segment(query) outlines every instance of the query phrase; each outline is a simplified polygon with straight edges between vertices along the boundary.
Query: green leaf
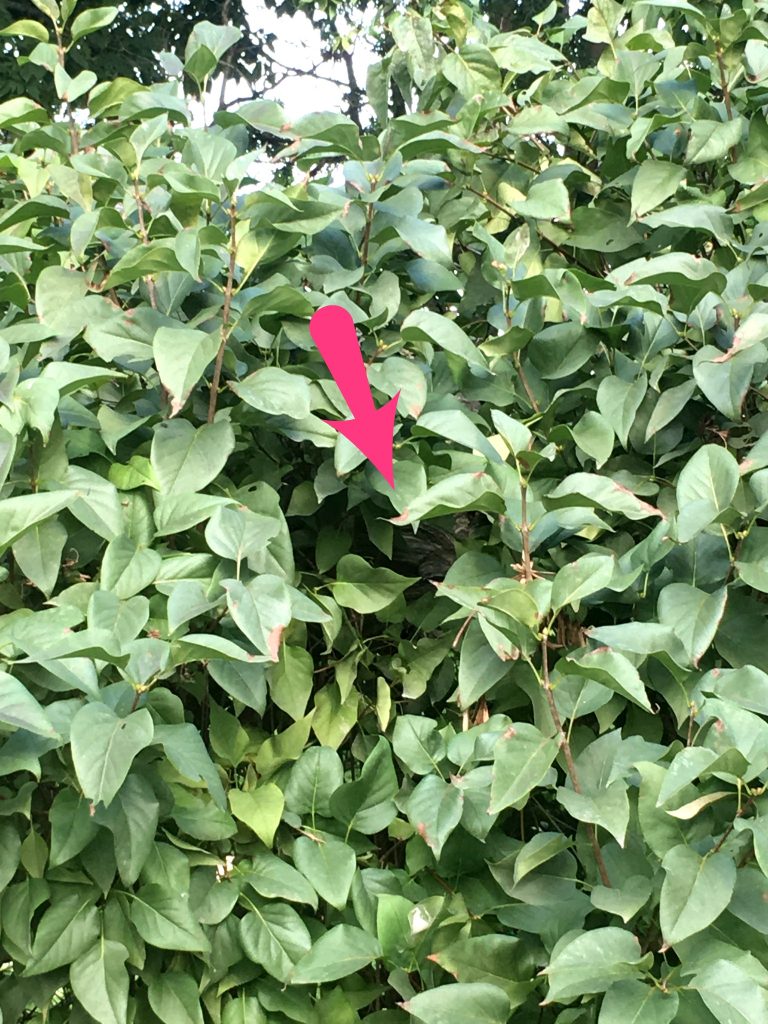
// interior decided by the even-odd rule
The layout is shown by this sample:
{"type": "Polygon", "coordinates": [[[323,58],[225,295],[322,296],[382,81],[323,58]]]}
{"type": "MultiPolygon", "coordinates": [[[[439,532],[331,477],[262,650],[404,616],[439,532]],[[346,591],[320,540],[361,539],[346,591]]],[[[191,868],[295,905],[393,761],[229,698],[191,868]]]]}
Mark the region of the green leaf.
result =
{"type": "Polygon", "coordinates": [[[756,364],[765,361],[766,355],[764,346],[758,345],[739,350],[734,342],[733,348],[725,353],[713,346],[705,345],[696,352],[693,363],[693,375],[698,387],[715,408],[728,418],[737,421],[741,420],[742,408],[754,374],[756,364]]]}
{"type": "Polygon", "coordinates": [[[353,975],[382,955],[378,941],[362,929],[345,924],[341,924],[329,930],[313,943],[312,948],[297,962],[290,980],[295,984],[320,984],[333,981],[353,975]]]}
{"type": "Polygon", "coordinates": [[[193,389],[197,385],[208,366],[215,358],[221,343],[218,334],[183,328],[173,329],[163,327],[156,332],[153,342],[153,352],[155,364],[162,383],[171,397],[171,416],[176,416],[185,405],[193,389]]]}
{"type": "Polygon", "coordinates": [[[709,292],[722,290],[725,286],[725,280],[722,274],[711,261],[701,257],[695,257],[689,253],[672,252],[647,259],[643,257],[622,266],[610,272],[607,281],[620,287],[627,287],[650,282],[669,285],[675,289],[680,301],[686,309],[691,309],[709,292]]]}
{"type": "Polygon", "coordinates": [[[428,958],[454,976],[459,983],[486,983],[496,985],[507,994],[513,1009],[524,1002],[527,995],[536,983],[527,979],[526,966],[523,961],[523,945],[518,938],[504,935],[484,935],[457,940],[428,958]],[[518,980],[521,973],[526,980],[518,980]]]}
{"type": "Polygon", "coordinates": [[[483,434],[462,410],[445,410],[425,413],[421,415],[416,425],[417,431],[426,430],[474,450],[478,451],[490,461],[498,463],[502,461],[498,453],[483,434]]]}
{"type": "MultiPolygon", "coordinates": [[[[405,359],[396,356],[392,356],[370,367],[368,373],[371,384],[390,398],[399,393],[398,412],[403,416],[409,416],[416,419],[420,416],[427,399],[427,379],[421,367],[417,366],[405,359]]],[[[413,270],[412,264],[408,272],[413,270]]]]}
{"type": "Polygon", "coordinates": [[[439,860],[445,843],[462,818],[464,797],[461,789],[431,774],[421,780],[411,794],[407,802],[406,809],[409,819],[417,832],[439,860]]]}
{"type": "Polygon", "coordinates": [[[258,577],[245,586],[236,580],[225,580],[221,582],[227,594],[227,606],[234,622],[241,631],[263,654],[268,655],[271,661],[278,662],[283,633],[293,617],[293,609],[287,585],[279,577],[266,574],[258,577]]]}
{"type": "Polygon", "coordinates": [[[469,100],[475,95],[498,88],[500,81],[498,66],[489,49],[482,45],[464,45],[458,52],[447,53],[441,64],[441,72],[458,90],[463,97],[469,100]]]}
{"type": "Polygon", "coordinates": [[[101,567],[101,585],[104,590],[112,591],[119,600],[126,601],[147,588],[155,581],[162,564],[161,556],[153,548],[139,547],[129,536],[121,535],[110,541],[105,551],[101,567]]]}
{"type": "Polygon", "coordinates": [[[293,767],[285,791],[286,806],[293,812],[301,815],[309,814],[313,827],[316,815],[330,817],[329,800],[333,793],[343,784],[343,768],[341,760],[336,751],[326,747],[312,747],[303,752],[293,767]]]}
{"type": "Polygon", "coordinates": [[[167,757],[175,769],[189,780],[204,782],[218,806],[223,809],[226,802],[221,781],[199,731],[192,723],[185,722],[170,725],[162,724],[154,726],[153,742],[161,744],[167,757]]]}
{"type": "Polygon", "coordinates": [[[458,679],[459,685],[459,703],[462,708],[467,708],[490,690],[498,682],[508,674],[510,667],[508,650],[503,649],[498,655],[486,637],[481,621],[473,620],[468,627],[461,644],[458,679]]]}
{"type": "Polygon", "coordinates": [[[655,986],[632,980],[616,982],[607,992],[602,1002],[598,1024],[626,1024],[630,1021],[634,1024],[671,1024],[676,1019],[679,1003],[679,995],[673,991],[664,991],[655,986]]]}
{"type": "MultiPolygon", "coordinates": [[[[475,472],[448,475],[409,502],[400,515],[389,521],[398,526],[416,523],[423,519],[445,515],[450,512],[474,510],[500,511],[503,506],[499,487],[488,473],[475,472]]],[[[395,473],[397,485],[397,467],[395,473]]]]}
{"type": "Polygon", "coordinates": [[[294,967],[311,948],[312,940],[303,921],[293,908],[283,903],[268,903],[254,908],[240,920],[240,937],[245,955],[253,962],[262,965],[268,974],[285,984],[289,983],[294,967]]]}
{"type": "Polygon", "coordinates": [[[617,652],[605,649],[579,652],[558,663],[557,668],[563,675],[579,675],[595,681],[621,695],[648,712],[652,710],[644,685],[636,669],[629,659],[617,652]]]}
{"type": "Polygon", "coordinates": [[[440,774],[439,763],[445,757],[446,751],[445,741],[438,731],[436,722],[419,716],[411,715],[399,715],[395,722],[392,742],[394,754],[415,774],[426,775],[435,772],[440,774]]]}
{"type": "Polygon", "coordinates": [[[647,877],[640,875],[630,876],[620,887],[595,886],[590,895],[593,906],[608,913],[620,916],[625,923],[629,922],[648,901],[651,895],[652,888],[651,883],[647,877]]]}
{"type": "Polygon", "coordinates": [[[689,664],[688,654],[678,636],[670,627],[651,622],[630,622],[619,625],[590,628],[588,636],[600,643],[627,653],[645,656],[662,652],[668,655],[676,664],[684,666],[689,664]]]}
{"type": "Polygon", "coordinates": [[[118,7],[100,7],[83,11],[74,20],[70,28],[71,37],[73,42],[99,29],[109,26],[114,21],[118,14],[118,7]]]}
{"type": "Polygon", "coordinates": [[[270,696],[276,705],[287,713],[295,722],[305,716],[307,704],[314,685],[314,663],[311,655],[306,650],[286,645],[281,648],[279,660],[270,671],[269,686],[270,696]]]}
{"type": "Polygon", "coordinates": [[[36,21],[28,19],[21,19],[0,30],[0,35],[5,36],[12,36],[16,35],[35,39],[40,42],[47,43],[49,39],[49,34],[45,26],[36,21]]]}
{"type": "Polygon", "coordinates": [[[198,986],[193,977],[175,972],[169,972],[152,979],[148,987],[148,999],[153,1012],[166,1024],[202,1024],[203,1016],[198,991],[198,986]]]}
{"type": "Polygon", "coordinates": [[[235,561],[239,567],[241,562],[258,553],[272,539],[280,532],[280,523],[277,518],[260,514],[252,511],[244,505],[231,506],[220,506],[213,513],[205,529],[206,542],[212,551],[219,556],[235,561]]]}
{"type": "Polygon", "coordinates": [[[126,885],[133,885],[145,867],[152,851],[159,818],[159,803],[147,779],[138,773],[130,773],[108,809],[98,808],[95,817],[99,825],[105,825],[112,832],[116,865],[122,882],[126,885]]]}
{"type": "Polygon", "coordinates": [[[270,416],[285,416],[298,420],[309,416],[311,409],[311,398],[309,385],[306,378],[297,374],[292,374],[278,367],[265,367],[256,371],[242,381],[229,384],[235,394],[250,406],[270,416]]]}
{"type": "Polygon", "coordinates": [[[62,481],[71,491],[73,496],[69,509],[84,526],[106,540],[112,540],[123,532],[123,509],[115,487],[97,474],[83,468],[70,465],[62,481]]]}
{"type": "Polygon", "coordinates": [[[73,894],[56,901],[46,910],[38,925],[31,951],[31,956],[24,971],[24,977],[41,975],[73,963],[94,943],[98,934],[98,914],[90,894],[85,896],[73,894]]]}
{"type": "Polygon", "coordinates": [[[510,1001],[504,992],[494,984],[478,983],[463,983],[439,986],[412,996],[403,1006],[420,1024],[451,1024],[458,1019],[471,1020],[479,1024],[506,1024],[510,1015],[510,1001]]]}
{"type": "Polygon", "coordinates": [[[150,712],[143,708],[122,719],[103,703],[91,703],[84,706],[73,718],[71,728],[72,756],[78,780],[86,797],[94,803],[102,802],[108,807],[124,782],[135,756],[152,742],[154,729],[150,712]]]}
{"type": "Polygon", "coordinates": [[[597,404],[601,414],[611,425],[623,447],[627,447],[629,433],[647,391],[647,378],[643,372],[634,382],[629,382],[614,376],[605,377],[600,383],[597,393],[597,404]]]}
{"type": "Polygon", "coordinates": [[[75,996],[92,1018],[102,1024],[126,1024],[128,1007],[129,978],[125,963],[129,956],[129,951],[121,942],[108,939],[102,936],[95,944],[70,965],[70,983],[75,996]]]}
{"type": "Polygon", "coordinates": [[[643,519],[652,516],[664,517],[661,511],[638,497],[626,486],[605,476],[587,473],[575,473],[569,475],[550,492],[547,498],[547,505],[558,508],[571,507],[580,503],[573,499],[580,497],[586,503],[621,515],[632,521],[643,519]]]}
{"type": "Polygon", "coordinates": [[[551,602],[554,609],[558,611],[568,605],[578,606],[581,599],[599,591],[608,586],[614,575],[615,563],[613,557],[597,554],[587,554],[559,570],[552,584],[551,602]]]}
{"type": "Polygon", "coordinates": [[[749,586],[764,593],[768,592],[768,528],[753,526],[739,548],[736,564],[740,578],[749,586]]]}
{"type": "Polygon", "coordinates": [[[633,179],[631,194],[631,211],[633,219],[641,219],[648,213],[660,206],[669,198],[674,195],[686,177],[685,168],[665,161],[646,159],[639,167],[633,179]]]}
{"type": "Polygon", "coordinates": [[[310,837],[302,836],[295,840],[292,853],[295,865],[311,884],[321,898],[338,910],[343,910],[346,905],[357,865],[355,853],[351,847],[330,835],[314,835],[310,837]]]}
{"type": "Polygon", "coordinates": [[[156,428],[152,444],[151,455],[152,468],[163,492],[167,494],[183,492],[193,493],[202,490],[216,478],[224,467],[234,446],[234,438],[231,424],[222,419],[196,428],[186,420],[165,421],[156,428]]]}
{"type": "Polygon", "coordinates": [[[561,179],[550,179],[546,181],[533,182],[524,200],[513,199],[510,205],[517,213],[524,217],[534,218],[538,220],[569,220],[571,211],[569,192],[561,179]]]}
{"type": "Polygon", "coordinates": [[[250,791],[230,790],[229,795],[230,808],[234,817],[243,822],[269,847],[273,845],[275,833],[282,817],[284,805],[283,792],[271,782],[250,791]]]}
{"type": "Polygon", "coordinates": [[[687,381],[682,384],[661,391],[646,428],[645,437],[646,442],[672,421],[686,406],[694,394],[696,387],[696,381],[687,381]]]}
{"type": "Polygon", "coordinates": [[[546,736],[532,725],[525,723],[514,723],[495,744],[489,813],[496,813],[507,807],[520,804],[537,785],[544,779],[553,763],[558,751],[558,743],[555,738],[546,736]]]}
{"type": "Polygon", "coordinates": [[[267,1020],[262,1009],[255,996],[248,996],[241,990],[236,996],[223,1004],[221,1018],[222,1024],[267,1024],[267,1020]]]}
{"type": "Polygon", "coordinates": [[[242,38],[242,30],[236,26],[223,24],[217,25],[203,20],[195,25],[187,40],[184,59],[185,71],[199,82],[204,82],[215,69],[222,56],[242,38]]]}
{"type": "Polygon", "coordinates": [[[24,574],[46,597],[50,597],[59,576],[62,554],[68,536],[66,528],[56,519],[47,519],[24,532],[13,545],[13,557],[24,574]]]}
{"type": "Polygon", "coordinates": [[[393,799],[399,788],[392,761],[389,745],[385,737],[381,737],[366,760],[358,779],[340,786],[331,796],[329,803],[330,814],[342,823],[349,830],[355,829],[365,834],[373,834],[386,827],[396,816],[396,808],[393,799]]]}
{"type": "Polygon", "coordinates": [[[732,455],[722,447],[715,445],[703,445],[685,464],[678,478],[676,492],[678,509],[677,532],[678,540],[682,543],[689,541],[716,520],[730,505],[736,492],[739,479],[738,465],[732,455]]]}
{"type": "Polygon", "coordinates": [[[90,814],[88,800],[69,790],[61,790],[54,799],[49,814],[51,831],[49,865],[55,867],[77,856],[88,845],[98,832],[98,828],[90,814]]]}
{"type": "Polygon", "coordinates": [[[768,1020],[768,995],[765,988],[738,964],[720,958],[709,964],[695,975],[690,986],[698,992],[703,1002],[718,1021],[730,1024],[766,1024],[768,1020]]]}
{"type": "Polygon", "coordinates": [[[58,733],[45,710],[21,682],[7,673],[0,671],[0,721],[20,729],[24,729],[37,735],[57,739],[58,733]]]}
{"type": "Polygon", "coordinates": [[[694,667],[698,667],[699,662],[712,643],[725,611],[728,592],[725,586],[711,594],[684,583],[672,583],[659,592],[658,611],[660,623],[671,627],[682,642],[694,667]]]}
{"type": "Polygon", "coordinates": [[[624,8],[614,0],[593,0],[588,11],[585,38],[594,43],[606,43],[611,44],[618,31],[619,26],[624,16],[624,8]]]}
{"type": "Polygon", "coordinates": [[[737,117],[726,121],[697,120],[692,123],[685,160],[693,165],[721,160],[735,147],[740,143],[744,129],[744,122],[742,118],[737,117]]]}
{"type": "Polygon", "coordinates": [[[134,129],[129,138],[129,142],[134,152],[136,158],[137,170],[139,169],[146,151],[153,143],[159,140],[168,129],[168,117],[165,112],[156,116],[145,119],[134,129]]]}
{"type": "Polygon", "coordinates": [[[547,977],[549,985],[546,1003],[570,1000],[581,995],[606,991],[617,981],[634,978],[651,963],[653,954],[642,955],[639,940],[628,931],[613,927],[601,927],[575,936],[567,934],[554,949],[550,962],[543,972],[547,977]]]}
{"type": "Polygon", "coordinates": [[[260,852],[251,858],[250,868],[246,876],[248,883],[262,896],[267,899],[282,899],[307,904],[313,908],[317,907],[317,895],[314,889],[297,870],[285,861],[267,852],[260,852]]]}
{"type": "Polygon", "coordinates": [[[606,462],[612,453],[614,445],[614,431],[610,420],[600,413],[587,411],[573,428],[573,436],[577,445],[585,454],[594,459],[598,469],[606,462]]]}
{"type": "Polygon", "coordinates": [[[49,494],[32,494],[0,500],[0,551],[5,550],[17,541],[26,531],[50,518],[70,504],[72,496],[68,490],[49,494]]]}
{"type": "Polygon", "coordinates": [[[660,914],[660,925],[665,942],[674,945],[706,928],[718,918],[730,901],[736,881],[736,867],[731,857],[723,852],[702,857],[689,847],[681,845],[668,850],[662,862],[665,876],[661,891],[660,914]]]}
{"type": "Polygon", "coordinates": [[[207,952],[210,948],[207,938],[193,917],[186,897],[182,894],[170,892],[158,884],[150,884],[141,888],[131,899],[131,921],[142,939],[149,944],[162,949],[196,952],[207,952]]]}
{"type": "Polygon", "coordinates": [[[558,833],[546,832],[540,832],[524,845],[517,855],[514,866],[514,880],[515,884],[540,865],[555,857],[564,850],[569,848],[571,841],[565,836],[558,833]]]}
{"type": "Polygon", "coordinates": [[[395,229],[404,243],[423,259],[433,261],[447,267],[452,266],[452,252],[451,239],[443,226],[415,217],[406,216],[398,218],[395,224],[395,229]]]}
{"type": "Polygon", "coordinates": [[[343,607],[352,608],[363,614],[381,611],[389,605],[410,586],[418,581],[418,577],[404,577],[389,569],[373,567],[358,555],[345,555],[338,561],[336,569],[336,581],[331,584],[332,593],[337,603],[343,607]]]}
{"type": "Polygon", "coordinates": [[[630,815],[630,808],[626,784],[622,781],[616,781],[608,785],[592,789],[588,792],[578,792],[568,787],[560,787],[557,792],[557,798],[571,816],[579,820],[603,827],[614,837],[620,846],[624,846],[630,815]]]}
{"type": "Polygon", "coordinates": [[[446,351],[461,358],[471,367],[484,372],[486,364],[484,358],[466,334],[456,322],[429,310],[417,310],[406,317],[400,330],[404,341],[425,342],[437,345],[446,351]]]}

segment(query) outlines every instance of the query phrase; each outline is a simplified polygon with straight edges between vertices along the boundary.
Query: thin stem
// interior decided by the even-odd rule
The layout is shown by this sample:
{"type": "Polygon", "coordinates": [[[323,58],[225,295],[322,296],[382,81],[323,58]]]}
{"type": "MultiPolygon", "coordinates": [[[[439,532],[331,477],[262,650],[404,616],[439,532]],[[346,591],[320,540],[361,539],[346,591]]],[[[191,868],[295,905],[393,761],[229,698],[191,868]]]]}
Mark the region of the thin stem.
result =
{"type": "Polygon", "coordinates": [[[466,189],[489,203],[503,213],[512,218],[516,216],[515,212],[506,207],[495,199],[486,191],[479,190],[470,185],[466,185],[466,189]]]}
{"type": "MultiPolygon", "coordinates": [[[[540,414],[540,407],[533,393],[522,365],[522,361],[520,356],[520,352],[516,350],[513,355],[514,364],[519,377],[527,396],[529,402],[536,415],[540,414]]],[[[508,331],[512,325],[512,317],[509,308],[509,298],[510,292],[508,287],[503,290],[503,299],[504,315],[508,331]]]]}
{"type": "Polygon", "coordinates": [[[361,100],[364,94],[359,85],[356,79],[352,57],[351,53],[342,48],[340,55],[346,69],[349,84],[348,101],[348,116],[362,132],[361,111],[361,100]]]}
{"type": "MultiPolygon", "coordinates": [[[[69,122],[69,131],[71,143],[71,149],[72,155],[77,155],[79,151],[79,138],[78,129],[70,101],[67,99],[64,100],[64,111],[69,122]]],[[[66,49],[64,45],[61,30],[57,22],[54,26],[57,39],[57,60],[60,67],[65,70],[65,61],[66,49]]]]}
{"type": "Polygon", "coordinates": [[[221,341],[216,359],[211,387],[208,414],[208,423],[212,423],[216,412],[223,362],[230,331],[230,316],[233,293],[236,264],[236,216],[237,210],[234,195],[230,205],[230,232],[229,263],[227,279],[224,292],[223,319],[221,341]]]}
{"type": "Polygon", "coordinates": [[[754,793],[746,800],[742,806],[738,808],[735,818],[727,828],[712,850],[712,854],[718,853],[721,849],[734,830],[736,821],[740,818],[754,805],[755,799],[754,793]]]}
{"type": "Polygon", "coordinates": [[[521,522],[520,526],[522,557],[522,571],[525,583],[531,581],[534,577],[533,567],[530,550],[530,525],[528,521],[527,499],[528,483],[521,483],[521,522]]]}
{"type": "MultiPolygon", "coordinates": [[[[549,159],[551,156],[551,152],[545,143],[535,134],[526,135],[526,138],[533,142],[542,153],[544,155],[549,159]]],[[[519,110],[514,102],[511,98],[510,102],[507,106],[503,107],[504,111],[512,117],[516,116],[519,110]]]]}
{"type": "MultiPolygon", "coordinates": [[[[574,792],[581,795],[582,791],[569,741],[563,727],[562,722],[555,700],[549,676],[547,639],[543,637],[541,644],[542,678],[541,683],[555,728],[557,732],[560,745],[574,792]]],[[[602,882],[604,886],[610,888],[611,884],[594,824],[586,822],[586,829],[593,851],[597,868],[602,882]]]]}
{"type": "MultiPolygon", "coordinates": [[[[718,45],[716,52],[718,65],[720,76],[721,90],[723,95],[726,112],[729,121],[734,118],[730,88],[728,82],[727,72],[724,61],[722,48],[718,45]]],[[[737,150],[735,146],[731,148],[729,155],[732,163],[737,160],[737,150]]]]}
{"type": "MultiPolygon", "coordinates": [[[[551,717],[565,761],[568,774],[574,791],[579,795],[582,791],[569,739],[565,731],[555,699],[549,673],[547,629],[545,629],[541,639],[540,649],[541,653],[541,672],[539,682],[545,696],[551,717]]],[[[521,491],[523,496],[521,522],[521,536],[523,540],[523,558],[522,569],[525,582],[530,582],[534,577],[534,571],[530,556],[530,549],[526,546],[529,530],[527,515],[527,500],[526,487],[522,486],[521,491]]],[[[586,829],[593,851],[597,868],[603,885],[610,888],[611,884],[607,869],[598,840],[594,824],[586,822],[586,829]]]]}
{"type": "Polygon", "coordinates": [[[723,58],[723,52],[719,45],[716,52],[719,71],[720,72],[721,90],[723,94],[726,111],[729,120],[733,120],[733,113],[731,96],[727,78],[727,74],[723,58]]]}
{"type": "MultiPolygon", "coordinates": [[[[140,234],[143,244],[149,245],[149,238],[146,226],[143,201],[139,186],[138,178],[134,178],[134,196],[137,208],[140,234]]],[[[150,274],[144,278],[149,292],[150,303],[153,310],[157,309],[157,299],[154,281],[150,274]]]]}
{"type": "Polygon", "coordinates": [[[366,219],[361,246],[361,261],[364,271],[367,267],[369,256],[369,248],[372,223],[374,212],[373,203],[369,203],[367,208],[366,219]]]}
{"type": "Polygon", "coordinates": [[[452,649],[456,649],[459,645],[465,632],[476,615],[476,611],[472,611],[463,622],[452,643],[452,649]]]}
{"type": "Polygon", "coordinates": [[[534,395],[529,383],[521,362],[520,353],[516,351],[513,356],[515,367],[529,402],[536,415],[540,414],[541,410],[538,402],[534,395]]]}

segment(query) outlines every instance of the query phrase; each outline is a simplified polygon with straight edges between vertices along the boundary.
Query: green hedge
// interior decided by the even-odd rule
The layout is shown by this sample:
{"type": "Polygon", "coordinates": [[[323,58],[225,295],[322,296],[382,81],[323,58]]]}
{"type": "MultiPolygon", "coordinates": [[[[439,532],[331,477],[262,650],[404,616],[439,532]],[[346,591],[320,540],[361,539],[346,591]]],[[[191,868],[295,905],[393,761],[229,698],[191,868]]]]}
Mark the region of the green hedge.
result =
{"type": "Polygon", "coordinates": [[[204,22],[192,36],[178,78],[154,87],[66,72],[68,46],[114,15],[36,0],[46,17],[7,30],[15,45],[55,83],[62,109],[44,110],[23,96],[0,104],[0,1006],[3,1024],[236,1024],[454,1024],[766,1024],[768,1020],[768,624],[768,412],[768,128],[768,29],[764,3],[596,2],[558,25],[552,3],[526,32],[500,33],[460,0],[406,6],[388,22],[394,48],[369,72],[370,132],[331,112],[289,121],[275,102],[258,99],[192,128],[183,85],[205,88],[238,33],[204,22]],[[394,489],[326,422],[349,414],[308,333],[310,315],[327,302],[344,306],[355,319],[377,405],[398,393],[394,489]],[[254,129],[279,139],[295,184],[256,186],[269,163],[249,147],[254,129]],[[573,68],[564,55],[580,33],[600,53],[597,67],[573,68]],[[389,117],[394,96],[411,112],[389,117]]]}

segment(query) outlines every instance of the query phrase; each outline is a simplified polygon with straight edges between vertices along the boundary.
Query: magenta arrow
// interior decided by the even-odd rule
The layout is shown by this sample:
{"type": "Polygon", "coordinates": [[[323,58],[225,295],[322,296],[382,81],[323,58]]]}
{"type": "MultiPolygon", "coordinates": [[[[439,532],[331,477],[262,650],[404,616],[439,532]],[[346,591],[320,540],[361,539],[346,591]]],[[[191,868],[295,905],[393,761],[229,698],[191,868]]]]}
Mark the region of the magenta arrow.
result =
{"type": "Polygon", "coordinates": [[[329,305],[319,309],[312,317],[309,326],[311,335],[321,355],[338,386],[353,416],[349,421],[324,421],[347,438],[383,475],[391,487],[394,487],[393,462],[394,419],[399,393],[378,409],[374,405],[366,370],[352,317],[342,306],[329,305]]]}

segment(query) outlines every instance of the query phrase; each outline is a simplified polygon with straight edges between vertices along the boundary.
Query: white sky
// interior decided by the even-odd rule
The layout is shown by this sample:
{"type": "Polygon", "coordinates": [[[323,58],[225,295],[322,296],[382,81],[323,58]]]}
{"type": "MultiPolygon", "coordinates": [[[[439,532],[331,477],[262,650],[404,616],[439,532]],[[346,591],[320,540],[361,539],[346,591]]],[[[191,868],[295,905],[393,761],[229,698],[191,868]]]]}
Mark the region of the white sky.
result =
{"type": "MultiPolygon", "coordinates": [[[[320,32],[305,14],[299,13],[293,16],[279,15],[266,9],[262,0],[246,0],[245,7],[250,24],[254,30],[273,32],[276,38],[272,51],[276,60],[287,67],[309,69],[320,60],[320,32]]],[[[322,111],[340,111],[344,105],[345,87],[320,78],[299,75],[287,78],[275,88],[264,93],[262,97],[253,97],[249,85],[235,81],[227,83],[225,98],[228,102],[241,95],[243,99],[260,98],[274,99],[284,106],[288,119],[293,120],[304,114],[322,111]]],[[[355,39],[353,47],[353,65],[359,86],[364,90],[368,66],[376,59],[364,32],[355,39]]],[[[329,63],[318,71],[320,75],[346,82],[346,68],[341,61],[329,63]]],[[[210,115],[217,106],[221,82],[214,82],[210,91],[210,115]]],[[[211,123],[208,115],[204,123],[211,123]]]]}

